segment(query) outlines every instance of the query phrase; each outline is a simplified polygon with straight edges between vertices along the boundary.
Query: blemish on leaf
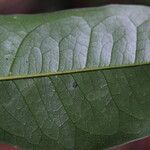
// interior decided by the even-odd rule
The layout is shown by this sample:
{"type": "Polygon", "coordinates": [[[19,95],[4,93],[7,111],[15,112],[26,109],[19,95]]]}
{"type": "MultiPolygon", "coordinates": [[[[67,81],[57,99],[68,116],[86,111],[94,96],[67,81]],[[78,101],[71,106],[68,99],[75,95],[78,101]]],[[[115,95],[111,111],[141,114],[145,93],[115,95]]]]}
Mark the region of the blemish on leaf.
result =
{"type": "Polygon", "coordinates": [[[73,82],[73,86],[75,89],[78,85],[77,82],[73,82]]]}

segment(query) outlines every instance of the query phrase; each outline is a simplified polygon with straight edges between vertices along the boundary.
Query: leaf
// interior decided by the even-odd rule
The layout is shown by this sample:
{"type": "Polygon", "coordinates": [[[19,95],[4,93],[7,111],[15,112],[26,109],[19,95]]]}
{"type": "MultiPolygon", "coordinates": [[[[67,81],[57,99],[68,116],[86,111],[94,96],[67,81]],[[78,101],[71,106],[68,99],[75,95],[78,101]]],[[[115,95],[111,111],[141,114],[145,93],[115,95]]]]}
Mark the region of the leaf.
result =
{"type": "Polygon", "coordinates": [[[149,48],[150,44],[150,11],[149,7],[139,6],[128,6],[112,5],[107,7],[64,11],[50,14],[28,15],[0,16],[0,109],[0,141],[15,145],[19,145],[22,149],[26,149],[30,150],[35,149],[71,150],[72,149],[87,150],[103,149],[118,145],[142,138],[150,135],[150,52],[149,48]]]}

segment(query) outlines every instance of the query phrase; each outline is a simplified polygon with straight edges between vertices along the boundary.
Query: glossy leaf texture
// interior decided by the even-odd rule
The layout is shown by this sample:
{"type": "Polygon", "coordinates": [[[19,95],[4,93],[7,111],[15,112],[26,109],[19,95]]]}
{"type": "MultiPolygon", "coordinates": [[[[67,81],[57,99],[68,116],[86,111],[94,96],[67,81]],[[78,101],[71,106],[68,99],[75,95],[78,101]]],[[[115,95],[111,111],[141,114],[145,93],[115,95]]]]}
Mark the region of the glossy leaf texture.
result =
{"type": "Polygon", "coordinates": [[[43,149],[62,150],[96,150],[103,149],[118,145],[150,135],[150,42],[150,8],[143,6],[129,6],[111,5],[106,7],[63,11],[50,14],[28,15],[0,16],[0,141],[18,146],[23,149],[31,150],[35,149],[39,150],[43,149]]]}

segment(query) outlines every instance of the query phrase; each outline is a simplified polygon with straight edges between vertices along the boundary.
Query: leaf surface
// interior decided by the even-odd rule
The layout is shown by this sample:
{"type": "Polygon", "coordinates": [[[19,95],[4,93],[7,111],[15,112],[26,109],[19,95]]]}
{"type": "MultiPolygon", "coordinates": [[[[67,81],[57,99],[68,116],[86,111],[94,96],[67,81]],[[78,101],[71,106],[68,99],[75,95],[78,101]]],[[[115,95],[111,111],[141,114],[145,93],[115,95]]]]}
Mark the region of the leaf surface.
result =
{"type": "Polygon", "coordinates": [[[50,149],[87,150],[103,149],[118,145],[140,138],[149,136],[150,132],[150,48],[150,11],[149,7],[139,6],[127,6],[114,5],[98,8],[65,11],[49,14],[30,15],[0,16],[0,116],[0,141],[19,146],[24,149],[50,149]]]}

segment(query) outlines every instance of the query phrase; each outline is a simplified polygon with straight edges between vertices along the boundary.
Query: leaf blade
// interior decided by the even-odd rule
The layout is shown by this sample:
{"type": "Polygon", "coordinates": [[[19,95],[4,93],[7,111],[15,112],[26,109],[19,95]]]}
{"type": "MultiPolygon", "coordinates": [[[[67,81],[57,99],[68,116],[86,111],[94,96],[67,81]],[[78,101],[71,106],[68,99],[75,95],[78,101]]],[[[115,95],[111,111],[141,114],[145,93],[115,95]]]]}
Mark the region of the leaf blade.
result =
{"type": "MultiPolygon", "coordinates": [[[[149,36],[144,34],[140,34],[141,32],[146,33],[149,29],[149,23],[148,18],[149,10],[145,7],[137,7],[133,10],[134,14],[131,20],[130,16],[132,12],[130,6],[128,9],[130,13],[126,13],[126,15],[118,14],[120,10],[113,6],[111,7],[103,7],[94,11],[88,15],[87,11],[83,16],[82,11],[77,13],[78,17],[74,14],[77,12],[72,12],[72,16],[66,16],[64,12],[61,19],[57,19],[47,15],[47,21],[43,20],[41,22],[33,21],[29,24],[25,25],[24,29],[19,27],[16,34],[16,30],[5,21],[8,28],[6,31],[2,28],[2,33],[8,33],[9,38],[5,40],[1,52],[5,57],[1,60],[2,64],[0,71],[1,80],[12,78],[21,78],[36,76],[43,76],[68,73],[73,72],[80,72],[88,70],[99,70],[107,68],[130,66],[145,64],[149,64],[150,58],[148,50],[149,41],[143,40],[143,38],[149,36]],[[141,19],[135,19],[138,15],[138,11],[141,11],[141,19]],[[9,32],[9,28],[13,28],[14,32],[9,32]],[[23,37],[19,40],[17,39],[19,34],[23,37]],[[12,49],[8,46],[14,46],[17,48],[12,49]],[[30,31],[27,31],[26,28],[30,28],[30,31]],[[107,15],[110,10],[109,16],[107,15]],[[137,41],[143,41],[143,43],[137,41]],[[5,65],[5,64],[7,64],[7,69],[5,65]]],[[[14,16],[10,19],[18,28],[18,23],[16,17],[23,18],[23,20],[28,22],[32,18],[25,16],[14,16]]],[[[40,15],[36,17],[39,19],[40,15]]]]}
{"type": "Polygon", "coordinates": [[[4,142],[8,142],[26,149],[40,149],[44,147],[44,149],[102,149],[124,143],[134,139],[149,136],[150,132],[149,126],[150,122],[149,117],[150,77],[149,66],[149,41],[148,37],[149,25],[149,9],[146,7],[137,7],[132,10],[134,6],[120,6],[121,9],[116,6],[109,6],[94,10],[94,9],[76,11],[72,11],[71,16],[65,15],[69,12],[65,12],[61,15],[58,13],[59,18],[49,15],[39,21],[40,15],[31,22],[33,16],[18,16],[21,23],[21,18],[23,18],[26,30],[18,25],[13,26],[9,21],[14,22],[11,16],[6,19],[6,29],[2,27],[2,34],[0,40],[6,35],[6,40],[0,44],[2,48],[0,52],[0,56],[2,56],[0,72],[0,130],[0,140],[4,142]],[[130,11],[123,17],[124,12],[123,7],[130,11]],[[7,57],[10,51],[14,53],[7,58],[7,57]],[[17,29],[11,32],[9,30],[16,28],[17,29]],[[135,12],[131,18],[131,12],[135,12]],[[141,15],[140,19],[135,18],[141,15]],[[119,11],[122,14],[118,15],[119,11]],[[16,45],[10,48],[14,44],[16,45]]]}

